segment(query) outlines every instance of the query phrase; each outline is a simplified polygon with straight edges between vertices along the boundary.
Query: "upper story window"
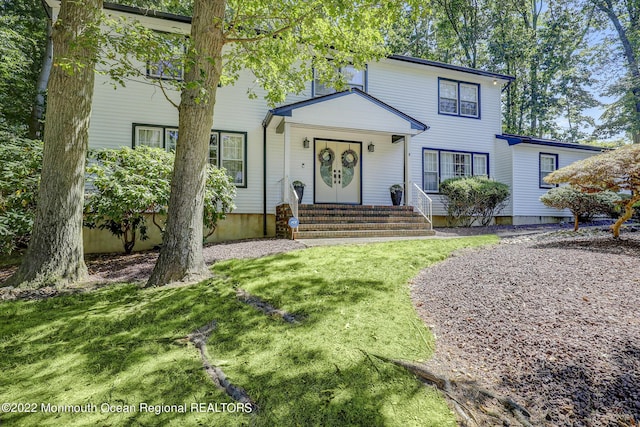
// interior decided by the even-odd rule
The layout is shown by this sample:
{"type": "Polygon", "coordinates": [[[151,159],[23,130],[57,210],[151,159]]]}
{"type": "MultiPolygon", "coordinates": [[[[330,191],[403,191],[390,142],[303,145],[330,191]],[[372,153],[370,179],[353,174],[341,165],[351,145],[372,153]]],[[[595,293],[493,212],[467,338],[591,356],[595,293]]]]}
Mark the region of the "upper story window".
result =
{"type": "Polygon", "coordinates": [[[553,188],[558,185],[546,183],[543,179],[549,174],[557,169],[558,165],[558,154],[553,154],[539,153],[539,188],[553,188]]]}
{"type": "Polygon", "coordinates": [[[450,151],[425,149],[423,152],[423,188],[425,192],[430,192],[435,193],[439,191],[439,184],[443,181],[450,178],[474,176],[484,176],[488,177],[489,165],[489,155],[485,153],[457,152],[450,151]]]}
{"type": "MultiPolygon", "coordinates": [[[[234,183],[239,187],[246,187],[247,167],[246,152],[247,136],[246,132],[237,132],[212,130],[210,135],[209,154],[209,162],[213,165],[217,167],[225,168],[234,183]]],[[[148,125],[134,125],[134,147],[142,145],[158,148],[162,148],[168,151],[175,151],[178,137],[178,129],[171,127],[148,125]]]]}
{"type": "Polygon", "coordinates": [[[480,118],[480,84],[462,82],[440,78],[439,81],[439,100],[438,109],[440,114],[452,115],[465,117],[480,118]]]}
{"type": "MultiPolygon", "coordinates": [[[[363,70],[357,70],[352,64],[339,69],[340,73],[342,73],[345,79],[348,88],[356,88],[365,91],[367,90],[366,86],[367,78],[367,72],[366,68],[363,70]]],[[[336,92],[336,89],[322,83],[318,79],[314,72],[313,92],[313,96],[321,96],[331,94],[336,92]]]]}
{"type": "Polygon", "coordinates": [[[184,39],[182,36],[178,37],[174,36],[168,36],[162,40],[166,51],[166,57],[161,59],[155,58],[147,60],[147,77],[169,80],[183,80],[184,76],[184,65],[183,60],[185,49],[184,39]]]}

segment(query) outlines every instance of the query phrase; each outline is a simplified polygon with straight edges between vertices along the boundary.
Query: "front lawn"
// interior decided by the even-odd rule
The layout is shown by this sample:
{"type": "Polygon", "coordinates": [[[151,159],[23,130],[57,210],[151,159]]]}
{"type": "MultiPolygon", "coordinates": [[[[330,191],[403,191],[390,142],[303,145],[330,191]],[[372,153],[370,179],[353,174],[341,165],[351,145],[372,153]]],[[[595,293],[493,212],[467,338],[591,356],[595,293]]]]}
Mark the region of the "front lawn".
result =
{"type": "Polygon", "coordinates": [[[1,407],[0,424],[37,426],[82,425],[206,425],[233,426],[342,425],[455,426],[455,420],[443,399],[403,370],[366,355],[373,354],[415,360],[428,359],[433,351],[433,337],[417,317],[409,299],[407,283],[420,269],[443,259],[456,249],[496,242],[493,235],[460,239],[406,241],[380,244],[315,248],[252,260],[239,260],[217,263],[213,268],[217,278],[188,287],[143,290],[131,285],[119,285],[101,291],[34,302],[0,302],[0,403],[12,402],[16,405],[1,407]],[[222,368],[232,382],[244,388],[259,408],[253,415],[233,410],[232,400],[213,385],[203,368],[197,349],[184,337],[214,319],[218,323],[208,342],[208,359],[222,368]],[[237,299],[235,291],[237,286],[302,319],[293,325],[268,316],[237,299]],[[33,412],[7,412],[20,409],[33,412]]]}

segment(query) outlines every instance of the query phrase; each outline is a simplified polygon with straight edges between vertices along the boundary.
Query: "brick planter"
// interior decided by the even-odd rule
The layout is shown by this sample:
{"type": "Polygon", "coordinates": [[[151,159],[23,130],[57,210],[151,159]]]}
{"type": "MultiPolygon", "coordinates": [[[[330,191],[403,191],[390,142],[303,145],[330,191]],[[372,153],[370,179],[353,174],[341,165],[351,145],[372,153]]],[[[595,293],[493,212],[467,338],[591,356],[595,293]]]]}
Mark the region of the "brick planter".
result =
{"type": "Polygon", "coordinates": [[[276,207],[276,237],[286,239],[293,239],[293,230],[289,227],[288,222],[293,215],[289,204],[281,204],[276,207]]]}

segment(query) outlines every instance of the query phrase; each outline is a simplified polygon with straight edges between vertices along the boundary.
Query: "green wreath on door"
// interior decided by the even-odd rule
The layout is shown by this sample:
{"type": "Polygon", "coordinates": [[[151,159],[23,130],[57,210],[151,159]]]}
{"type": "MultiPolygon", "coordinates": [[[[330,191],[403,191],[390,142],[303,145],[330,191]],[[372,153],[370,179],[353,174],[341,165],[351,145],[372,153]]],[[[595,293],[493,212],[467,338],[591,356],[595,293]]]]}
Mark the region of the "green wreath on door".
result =
{"type": "Polygon", "coordinates": [[[342,187],[344,188],[348,186],[352,181],[354,177],[355,172],[355,168],[358,163],[358,157],[357,153],[353,150],[349,148],[343,152],[341,156],[342,164],[342,187]]]}

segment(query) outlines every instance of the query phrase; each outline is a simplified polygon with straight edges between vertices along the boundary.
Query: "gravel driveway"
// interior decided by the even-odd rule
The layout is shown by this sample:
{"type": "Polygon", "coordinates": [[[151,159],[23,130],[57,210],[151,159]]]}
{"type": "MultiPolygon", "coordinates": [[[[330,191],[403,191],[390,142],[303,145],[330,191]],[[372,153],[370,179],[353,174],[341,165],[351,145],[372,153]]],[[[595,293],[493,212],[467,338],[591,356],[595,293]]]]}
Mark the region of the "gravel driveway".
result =
{"type": "Polygon", "coordinates": [[[526,406],[531,412],[534,425],[555,426],[589,426],[630,425],[630,419],[640,420],[640,238],[636,233],[623,234],[621,240],[615,242],[609,233],[588,230],[583,236],[562,231],[537,236],[504,240],[495,247],[465,251],[422,272],[411,284],[412,298],[420,315],[436,334],[436,355],[428,364],[431,369],[451,378],[470,377],[526,406]]]}

